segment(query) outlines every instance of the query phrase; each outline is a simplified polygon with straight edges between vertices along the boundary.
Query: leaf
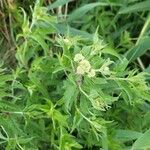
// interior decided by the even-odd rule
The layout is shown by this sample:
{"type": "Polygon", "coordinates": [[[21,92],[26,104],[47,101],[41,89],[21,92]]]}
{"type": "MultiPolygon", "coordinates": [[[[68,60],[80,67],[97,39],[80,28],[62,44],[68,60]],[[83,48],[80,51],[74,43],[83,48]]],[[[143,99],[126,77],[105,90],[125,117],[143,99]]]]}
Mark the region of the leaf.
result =
{"type": "Polygon", "coordinates": [[[135,5],[128,6],[124,8],[119,11],[119,14],[131,13],[139,11],[143,11],[150,10],[150,1],[148,0],[145,1],[137,3],[133,4],[135,5]]]}
{"type": "Polygon", "coordinates": [[[116,57],[121,60],[120,56],[114,49],[110,47],[107,47],[103,49],[102,52],[105,53],[112,55],[116,57]]]}
{"type": "Polygon", "coordinates": [[[3,135],[0,131],[0,139],[5,140],[7,140],[7,138],[3,136],[3,135]]]}
{"type": "Polygon", "coordinates": [[[51,117],[55,120],[57,120],[60,125],[63,126],[67,127],[68,125],[67,126],[67,122],[66,119],[67,121],[67,116],[62,115],[61,112],[55,109],[54,109],[51,117]]]}
{"type": "Polygon", "coordinates": [[[121,74],[125,72],[126,67],[127,68],[129,61],[125,58],[121,58],[123,59],[116,62],[114,68],[112,69],[116,72],[118,73],[116,74],[120,74],[121,72],[121,74]]]}
{"type": "Polygon", "coordinates": [[[43,36],[39,34],[34,34],[36,35],[30,35],[30,37],[40,44],[44,51],[45,55],[47,55],[49,48],[45,41],[44,42],[43,36]]]}
{"type": "Polygon", "coordinates": [[[72,130],[72,131],[76,128],[78,128],[83,118],[81,118],[81,114],[80,116],[79,112],[76,111],[73,119],[72,130]]]}
{"type": "Polygon", "coordinates": [[[48,6],[47,5],[48,10],[56,8],[60,6],[64,5],[69,2],[73,0],[58,0],[56,1],[48,6]]]}
{"type": "Polygon", "coordinates": [[[64,99],[65,107],[67,111],[69,110],[70,112],[73,103],[76,98],[77,93],[76,90],[77,92],[77,87],[73,84],[70,82],[65,82],[65,90],[63,98],[64,99]]]}
{"type": "Polygon", "coordinates": [[[118,39],[116,38],[120,37],[121,33],[124,33],[122,32],[127,31],[127,29],[134,25],[134,22],[127,22],[126,24],[116,30],[115,32],[109,34],[112,34],[113,40],[118,39]]]}
{"type": "Polygon", "coordinates": [[[57,29],[57,33],[70,36],[78,36],[82,38],[87,39],[92,41],[93,37],[93,35],[88,33],[87,32],[76,29],[64,24],[55,24],[55,26],[57,29]]]}
{"type": "Polygon", "coordinates": [[[83,16],[89,11],[94,8],[98,6],[108,6],[109,4],[102,2],[97,2],[93,3],[87,4],[77,9],[70,14],[67,20],[70,22],[71,21],[81,18],[83,16]]]}
{"type": "Polygon", "coordinates": [[[148,80],[150,80],[150,66],[148,67],[143,71],[147,73],[149,73],[145,75],[145,79],[148,80]]]}
{"type": "Polygon", "coordinates": [[[141,136],[135,141],[132,147],[132,150],[133,150],[144,149],[142,150],[146,149],[144,150],[148,149],[147,150],[150,148],[150,129],[148,130],[141,136]]]}
{"type": "Polygon", "coordinates": [[[137,139],[138,138],[142,135],[142,133],[134,131],[128,130],[124,130],[118,129],[120,130],[116,130],[116,137],[115,138],[120,141],[125,142],[137,139]]]}
{"type": "Polygon", "coordinates": [[[5,97],[11,97],[12,95],[7,92],[3,90],[0,90],[0,100],[5,97]]]}
{"type": "Polygon", "coordinates": [[[82,146],[77,142],[76,142],[75,138],[71,135],[67,134],[63,134],[61,138],[61,141],[60,148],[58,149],[63,150],[70,150],[74,148],[78,149],[82,149],[82,146]]]}
{"type": "Polygon", "coordinates": [[[105,128],[104,131],[102,132],[104,132],[102,136],[102,146],[104,150],[108,150],[108,143],[107,130],[105,128]]]}
{"type": "Polygon", "coordinates": [[[117,81],[118,86],[121,88],[122,92],[123,99],[127,102],[129,102],[131,104],[134,97],[133,96],[132,90],[129,85],[126,81],[117,81]]]}
{"type": "Polygon", "coordinates": [[[9,74],[10,75],[6,74],[8,75],[5,74],[1,75],[0,73],[0,86],[5,84],[7,80],[8,81],[9,81],[13,80],[13,76],[9,74]]]}
{"type": "Polygon", "coordinates": [[[38,90],[42,93],[44,97],[48,98],[49,96],[49,94],[45,86],[44,87],[44,82],[43,85],[37,76],[37,74],[33,72],[32,71],[31,69],[28,75],[29,78],[33,84],[34,85],[38,88],[38,90]]]}
{"type": "Polygon", "coordinates": [[[125,55],[125,56],[129,61],[129,62],[133,61],[144,54],[146,51],[150,49],[150,37],[146,37],[142,39],[139,43],[139,44],[132,48],[128,51],[127,52],[125,55]]]}

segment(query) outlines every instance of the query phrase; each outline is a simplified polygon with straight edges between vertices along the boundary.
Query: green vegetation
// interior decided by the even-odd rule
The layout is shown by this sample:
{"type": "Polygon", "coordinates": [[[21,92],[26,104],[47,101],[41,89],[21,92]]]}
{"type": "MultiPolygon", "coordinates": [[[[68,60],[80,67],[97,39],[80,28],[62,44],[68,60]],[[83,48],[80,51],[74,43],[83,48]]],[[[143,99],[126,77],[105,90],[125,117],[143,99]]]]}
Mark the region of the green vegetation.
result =
{"type": "Polygon", "coordinates": [[[0,149],[13,150],[76,150],[80,149],[87,150],[150,150],[150,58],[150,0],[98,0],[94,2],[87,0],[74,1],[70,0],[33,0],[29,1],[11,0],[0,0],[0,56],[1,60],[0,65],[0,149]]]}

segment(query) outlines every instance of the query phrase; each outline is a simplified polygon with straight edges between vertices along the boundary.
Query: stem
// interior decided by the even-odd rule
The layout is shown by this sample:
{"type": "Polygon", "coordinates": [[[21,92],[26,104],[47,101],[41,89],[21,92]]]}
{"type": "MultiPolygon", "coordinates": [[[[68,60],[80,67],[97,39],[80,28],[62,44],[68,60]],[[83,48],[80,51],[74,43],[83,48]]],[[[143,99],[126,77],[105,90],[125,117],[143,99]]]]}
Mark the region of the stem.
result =
{"type": "Polygon", "coordinates": [[[89,100],[90,100],[91,103],[93,103],[91,98],[82,90],[81,86],[79,86],[79,89],[82,94],[89,100]]]}
{"type": "MultiPolygon", "coordinates": [[[[9,32],[7,26],[7,24],[5,18],[5,14],[3,12],[3,21],[2,19],[4,27],[5,37],[7,40],[10,47],[11,47],[11,41],[9,36],[9,32]]],[[[3,1],[1,0],[0,3],[2,10],[4,9],[3,1]]]]}
{"type": "MultiPolygon", "coordinates": [[[[150,23],[150,17],[148,14],[148,17],[142,29],[138,39],[135,45],[138,45],[141,39],[145,33],[148,28],[148,27],[150,23]]],[[[144,64],[143,63],[139,57],[138,56],[137,60],[142,70],[146,69],[145,68],[144,64]]]]}
{"type": "Polygon", "coordinates": [[[141,59],[138,57],[137,60],[142,70],[145,70],[145,67],[141,59]]]}
{"type": "Polygon", "coordinates": [[[24,112],[13,112],[5,111],[1,111],[0,114],[4,114],[8,115],[13,114],[24,115],[24,112]]]}
{"type": "Polygon", "coordinates": [[[77,107],[76,109],[81,115],[85,120],[94,126],[93,122],[85,116],[83,115],[85,114],[81,113],[81,112],[77,107]]]}
{"type": "Polygon", "coordinates": [[[68,8],[68,2],[65,6],[65,16],[64,14],[65,20],[67,18],[68,8]]]}
{"type": "Polygon", "coordinates": [[[58,9],[58,13],[57,13],[59,17],[62,15],[62,6],[59,6],[58,9]]]}

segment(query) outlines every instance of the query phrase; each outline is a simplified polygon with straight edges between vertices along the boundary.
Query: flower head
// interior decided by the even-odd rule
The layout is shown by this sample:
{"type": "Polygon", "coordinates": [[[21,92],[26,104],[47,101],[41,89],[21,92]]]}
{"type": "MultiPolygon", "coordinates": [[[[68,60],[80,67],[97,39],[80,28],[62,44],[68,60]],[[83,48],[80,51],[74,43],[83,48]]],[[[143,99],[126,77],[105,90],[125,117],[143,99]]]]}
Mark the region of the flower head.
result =
{"type": "Polygon", "coordinates": [[[76,62],[80,62],[80,61],[85,59],[85,58],[81,53],[80,55],[79,53],[75,55],[74,60],[76,62]]]}
{"type": "Polygon", "coordinates": [[[111,73],[108,66],[107,66],[102,69],[102,73],[105,75],[110,75],[111,73]]]}
{"type": "Polygon", "coordinates": [[[77,70],[76,68],[76,73],[82,75],[86,74],[90,77],[94,77],[96,74],[94,69],[92,69],[92,67],[89,61],[85,59],[85,58],[81,53],[80,55],[79,53],[75,55],[74,60],[74,61],[78,63],[77,70]]]}
{"type": "Polygon", "coordinates": [[[85,72],[81,66],[78,66],[77,69],[76,73],[82,75],[85,73],[85,72]]]}
{"type": "Polygon", "coordinates": [[[94,69],[91,69],[88,73],[88,77],[90,77],[90,78],[95,76],[96,74],[94,69]]]}
{"type": "Polygon", "coordinates": [[[79,64],[83,69],[86,73],[88,73],[91,67],[91,66],[89,62],[90,61],[83,59],[85,60],[82,60],[79,64]]]}

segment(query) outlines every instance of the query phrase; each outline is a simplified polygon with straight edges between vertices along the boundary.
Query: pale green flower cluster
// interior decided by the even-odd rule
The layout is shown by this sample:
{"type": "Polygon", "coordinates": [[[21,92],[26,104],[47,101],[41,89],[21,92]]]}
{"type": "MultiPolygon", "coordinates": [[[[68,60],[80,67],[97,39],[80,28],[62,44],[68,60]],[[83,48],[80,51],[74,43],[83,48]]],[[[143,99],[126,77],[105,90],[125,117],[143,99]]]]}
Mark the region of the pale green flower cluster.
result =
{"type": "Polygon", "coordinates": [[[75,55],[74,60],[75,62],[79,62],[85,59],[85,58],[81,53],[80,55],[79,53],[75,55]]]}
{"type": "Polygon", "coordinates": [[[113,63],[113,61],[112,61],[108,58],[98,71],[102,73],[104,75],[110,75],[111,73],[110,68],[109,70],[109,65],[113,63]]]}
{"type": "Polygon", "coordinates": [[[99,72],[104,75],[111,75],[111,72],[109,68],[109,65],[113,63],[113,61],[112,61],[108,58],[105,62],[101,67],[100,69],[93,69],[89,61],[86,59],[85,58],[82,54],[79,53],[75,55],[74,60],[74,61],[78,63],[78,65],[76,71],[77,74],[82,75],[87,74],[89,78],[90,77],[94,77],[96,74],[96,72],[99,72]]]}
{"type": "Polygon", "coordinates": [[[105,66],[100,68],[100,72],[105,75],[110,75],[111,74],[110,70],[108,66],[105,66]]]}
{"type": "Polygon", "coordinates": [[[95,71],[91,66],[90,62],[88,60],[87,61],[83,55],[78,53],[78,54],[75,55],[74,60],[74,61],[78,63],[77,70],[76,68],[76,73],[80,75],[83,75],[87,73],[88,77],[94,77],[96,75],[95,71]]]}

